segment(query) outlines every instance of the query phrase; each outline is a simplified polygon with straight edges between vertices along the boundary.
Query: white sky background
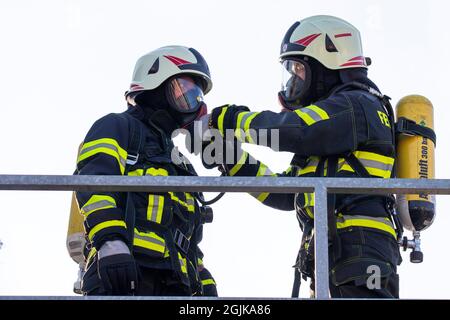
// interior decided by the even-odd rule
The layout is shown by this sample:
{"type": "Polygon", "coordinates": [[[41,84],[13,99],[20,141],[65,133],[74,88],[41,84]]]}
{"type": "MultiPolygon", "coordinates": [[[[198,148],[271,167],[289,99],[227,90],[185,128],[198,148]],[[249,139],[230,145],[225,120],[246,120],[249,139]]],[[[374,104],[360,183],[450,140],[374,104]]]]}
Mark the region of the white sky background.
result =
{"type": "MultiPolygon", "coordinates": [[[[435,127],[438,137],[436,172],[438,178],[449,178],[450,170],[448,166],[449,106],[448,87],[450,48],[448,20],[449,4],[445,1],[169,1],[51,1],[1,0],[0,5],[0,88],[1,101],[0,122],[0,174],[70,174],[74,171],[77,148],[94,121],[105,114],[124,111],[123,93],[128,87],[135,61],[143,54],[164,45],[177,44],[194,47],[204,55],[210,67],[214,84],[213,90],[205,97],[210,109],[228,103],[246,105],[255,111],[267,109],[278,110],[277,95],[281,80],[281,69],[278,61],[279,45],[287,29],[296,21],[313,14],[330,14],[346,19],[361,30],[365,54],[374,60],[368,74],[384,93],[392,97],[394,104],[406,94],[423,94],[433,102],[435,109],[435,127]]],[[[216,279],[220,296],[261,297],[290,297],[294,263],[301,236],[294,212],[283,212],[264,207],[247,194],[228,194],[215,207],[214,223],[206,226],[202,248],[205,253],[205,263],[216,279]]],[[[67,255],[65,244],[71,195],[67,192],[32,192],[0,191],[0,239],[5,243],[0,252],[0,295],[71,295],[78,266],[67,255]]],[[[450,298],[449,286],[450,253],[446,243],[450,218],[447,213],[450,207],[450,197],[437,196],[437,217],[433,226],[422,234],[424,262],[418,265],[409,263],[409,252],[403,255],[404,261],[399,270],[401,282],[401,298],[450,298]]],[[[277,154],[260,147],[255,154],[275,171],[283,171],[289,164],[290,154],[277,154]]],[[[198,172],[203,175],[217,175],[215,171],[208,172],[195,160],[198,172]]],[[[302,296],[307,297],[306,285],[302,285],[302,296]]]]}

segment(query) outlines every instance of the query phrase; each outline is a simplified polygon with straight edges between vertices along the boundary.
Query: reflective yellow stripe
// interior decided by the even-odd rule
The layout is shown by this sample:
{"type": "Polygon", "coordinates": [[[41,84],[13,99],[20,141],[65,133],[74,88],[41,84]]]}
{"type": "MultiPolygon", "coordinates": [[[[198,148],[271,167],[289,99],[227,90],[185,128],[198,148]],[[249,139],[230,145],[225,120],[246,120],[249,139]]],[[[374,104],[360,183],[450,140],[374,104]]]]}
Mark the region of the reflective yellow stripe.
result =
{"type": "Polygon", "coordinates": [[[305,167],[300,169],[297,174],[299,176],[311,173],[315,173],[317,166],[319,162],[319,158],[317,157],[311,157],[309,158],[308,159],[307,166],[305,167]]]}
{"type": "Polygon", "coordinates": [[[301,169],[300,169],[298,174],[300,175],[304,175],[310,173],[314,173],[316,171],[317,167],[315,166],[309,166],[305,167],[301,169]]]}
{"type": "Polygon", "coordinates": [[[122,227],[126,228],[126,225],[124,221],[118,220],[110,220],[112,221],[108,221],[97,224],[95,227],[93,227],[89,233],[88,237],[91,242],[96,233],[106,228],[113,227],[122,227]]]}
{"type": "Polygon", "coordinates": [[[343,216],[338,217],[337,228],[340,229],[349,227],[353,226],[358,227],[365,227],[377,229],[384,231],[391,234],[396,239],[396,233],[393,227],[389,225],[388,226],[389,222],[384,219],[382,219],[386,221],[384,222],[374,220],[377,218],[368,219],[370,218],[351,218],[351,216],[345,216],[349,218],[343,218],[343,216]]]}
{"type": "Polygon", "coordinates": [[[201,282],[203,286],[210,285],[216,285],[215,281],[212,279],[204,279],[206,280],[202,280],[201,282]]]}
{"type": "Polygon", "coordinates": [[[147,214],[147,220],[155,222],[160,224],[161,223],[164,206],[164,196],[162,196],[150,194],[149,197],[148,201],[147,214]]]}
{"type": "Polygon", "coordinates": [[[81,209],[81,213],[85,215],[85,217],[89,216],[92,213],[97,212],[95,211],[111,208],[117,208],[115,199],[109,196],[103,195],[93,195],[84,205],[81,209]]]}
{"type": "Polygon", "coordinates": [[[305,202],[304,207],[305,207],[312,206],[310,207],[314,206],[314,194],[312,193],[304,193],[304,200],[305,202]]]}
{"type": "Polygon", "coordinates": [[[86,260],[86,264],[89,264],[91,260],[95,255],[97,253],[97,249],[96,251],[95,247],[92,247],[90,251],[86,260]]]}
{"type": "Polygon", "coordinates": [[[249,128],[250,130],[251,121],[260,113],[256,112],[247,118],[244,124],[244,129],[246,137],[246,140],[250,143],[254,143],[254,142],[250,134],[249,128]]]}
{"type": "Polygon", "coordinates": [[[156,218],[156,222],[160,224],[162,219],[163,210],[164,206],[164,198],[163,196],[159,196],[158,199],[158,209],[156,218]]]}
{"type": "Polygon", "coordinates": [[[257,196],[257,200],[261,201],[259,202],[264,202],[270,194],[271,193],[260,193],[258,197],[257,196]]]}
{"type": "MultiPolygon", "coordinates": [[[[363,151],[357,151],[353,153],[360,161],[363,166],[365,167],[369,174],[375,176],[383,178],[390,178],[395,158],[385,156],[375,153],[363,151]]],[[[353,168],[342,159],[339,159],[339,171],[345,171],[354,172],[353,168]]]]}
{"type": "Polygon", "coordinates": [[[169,192],[170,195],[172,200],[180,204],[185,207],[188,211],[193,212],[195,212],[195,205],[192,203],[187,203],[179,199],[173,192],[169,192]]]}
{"type": "Polygon", "coordinates": [[[146,170],[146,175],[159,176],[168,176],[168,171],[166,169],[162,168],[155,168],[151,167],[146,170]]]}
{"type": "Polygon", "coordinates": [[[298,109],[293,111],[309,126],[315,123],[316,122],[311,116],[306,113],[302,111],[300,110],[302,109],[298,109]]]}
{"type": "Polygon", "coordinates": [[[232,168],[229,172],[230,177],[231,176],[234,176],[241,168],[245,162],[248,156],[248,153],[244,151],[243,152],[240,159],[238,161],[232,168]]]}
{"type": "Polygon", "coordinates": [[[165,240],[157,235],[156,233],[152,232],[147,233],[143,232],[139,232],[136,228],[133,233],[135,233],[133,241],[133,245],[136,246],[155,251],[162,253],[166,252],[165,251],[165,240]]]}
{"type": "Polygon", "coordinates": [[[218,122],[217,125],[219,130],[222,135],[224,134],[223,125],[224,117],[227,111],[228,107],[223,107],[221,111],[221,113],[218,118],[218,122]]]}
{"type": "Polygon", "coordinates": [[[118,162],[120,169],[121,173],[123,174],[125,170],[126,161],[127,157],[127,152],[122,148],[120,146],[116,140],[109,138],[103,138],[88,142],[83,145],[78,158],[77,163],[99,153],[104,153],[109,155],[115,158],[118,162]]]}
{"type": "Polygon", "coordinates": [[[128,172],[128,175],[131,176],[142,176],[144,175],[143,170],[144,169],[136,169],[136,170],[128,172]]]}
{"type": "Polygon", "coordinates": [[[242,141],[242,137],[241,137],[243,129],[243,126],[241,126],[242,119],[244,116],[245,115],[251,113],[249,112],[240,112],[237,117],[235,133],[235,136],[238,140],[242,141]]]}
{"type": "Polygon", "coordinates": [[[326,120],[330,118],[329,117],[326,111],[316,105],[311,105],[306,107],[306,108],[312,110],[318,114],[322,120],[326,120]]]}
{"type": "Polygon", "coordinates": [[[203,265],[203,260],[200,258],[197,259],[197,263],[200,267],[200,265],[203,265]]]}
{"type": "Polygon", "coordinates": [[[180,253],[178,251],[178,256],[180,263],[181,267],[181,271],[186,274],[187,274],[187,264],[186,259],[182,257],[180,253]]]}
{"type": "Polygon", "coordinates": [[[314,214],[310,207],[306,207],[305,210],[310,218],[314,219],[314,214]]]}

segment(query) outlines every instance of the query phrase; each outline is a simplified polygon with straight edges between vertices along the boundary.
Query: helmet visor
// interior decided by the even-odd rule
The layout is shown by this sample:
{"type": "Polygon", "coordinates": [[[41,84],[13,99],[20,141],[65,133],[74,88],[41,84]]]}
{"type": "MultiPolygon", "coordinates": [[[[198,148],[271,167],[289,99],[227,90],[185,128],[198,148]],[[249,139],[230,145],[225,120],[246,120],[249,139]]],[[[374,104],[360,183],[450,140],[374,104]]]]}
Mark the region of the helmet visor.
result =
{"type": "Polygon", "coordinates": [[[300,61],[296,60],[284,60],[282,63],[282,91],[284,95],[287,100],[293,100],[299,97],[302,93],[306,85],[307,69],[306,65],[300,61]]]}
{"type": "Polygon", "coordinates": [[[191,77],[187,76],[182,76],[171,79],[168,85],[168,99],[171,105],[178,111],[184,113],[188,113],[196,111],[201,105],[204,99],[203,92],[202,88],[191,77]]]}

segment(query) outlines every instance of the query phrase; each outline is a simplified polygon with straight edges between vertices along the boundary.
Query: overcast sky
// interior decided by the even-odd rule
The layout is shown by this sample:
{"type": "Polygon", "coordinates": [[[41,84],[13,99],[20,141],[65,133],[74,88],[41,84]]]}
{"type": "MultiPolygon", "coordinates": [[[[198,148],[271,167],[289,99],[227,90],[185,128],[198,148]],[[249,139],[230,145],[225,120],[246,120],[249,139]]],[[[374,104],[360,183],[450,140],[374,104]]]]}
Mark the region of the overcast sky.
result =
{"type": "MultiPolygon", "coordinates": [[[[436,154],[436,173],[438,178],[450,177],[448,141],[450,134],[448,85],[450,48],[448,20],[449,5],[447,1],[183,1],[148,1],[2,0],[0,4],[0,90],[1,98],[0,129],[0,174],[73,174],[78,146],[94,121],[105,114],[124,111],[123,93],[128,88],[135,62],[142,55],[161,46],[175,44],[190,46],[200,51],[209,64],[214,85],[206,100],[210,109],[228,103],[245,105],[256,111],[268,109],[279,110],[277,95],[281,82],[281,67],[278,62],[279,46],[286,31],[294,22],[311,15],[326,14],[338,16],[354,24],[361,32],[365,55],[373,59],[368,75],[395,103],[406,94],[423,94],[433,102],[438,140],[436,154]]],[[[202,248],[205,254],[205,263],[216,279],[220,296],[231,297],[290,297],[294,264],[301,236],[294,212],[283,212],[264,207],[247,194],[227,194],[215,207],[214,223],[206,226],[202,248]]],[[[65,244],[71,196],[69,192],[32,192],[0,191],[0,238],[4,244],[0,252],[0,295],[72,295],[72,285],[76,278],[77,267],[67,254],[65,244]]],[[[424,262],[418,265],[409,263],[409,252],[403,255],[404,261],[400,268],[400,293],[402,298],[450,298],[450,252],[445,240],[448,234],[450,201],[448,196],[437,196],[437,220],[422,236],[424,262]]],[[[272,152],[263,148],[252,148],[255,155],[279,173],[287,168],[291,155],[272,152]]],[[[219,175],[215,172],[203,169],[198,161],[194,160],[198,172],[203,175],[219,175]]],[[[306,285],[300,295],[307,297],[306,285]]]]}

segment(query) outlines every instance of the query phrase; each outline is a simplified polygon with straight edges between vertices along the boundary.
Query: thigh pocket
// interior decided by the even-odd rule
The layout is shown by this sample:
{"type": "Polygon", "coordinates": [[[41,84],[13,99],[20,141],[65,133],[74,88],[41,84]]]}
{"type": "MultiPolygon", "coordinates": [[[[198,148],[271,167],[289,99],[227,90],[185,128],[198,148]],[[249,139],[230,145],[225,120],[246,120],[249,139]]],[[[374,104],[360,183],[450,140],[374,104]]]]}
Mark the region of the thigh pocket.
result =
{"type": "Polygon", "coordinates": [[[332,268],[330,277],[332,283],[336,286],[353,283],[356,286],[366,286],[370,289],[380,289],[384,284],[386,280],[394,271],[392,267],[388,262],[384,262],[377,259],[369,258],[357,257],[345,260],[339,263],[332,268]]]}

